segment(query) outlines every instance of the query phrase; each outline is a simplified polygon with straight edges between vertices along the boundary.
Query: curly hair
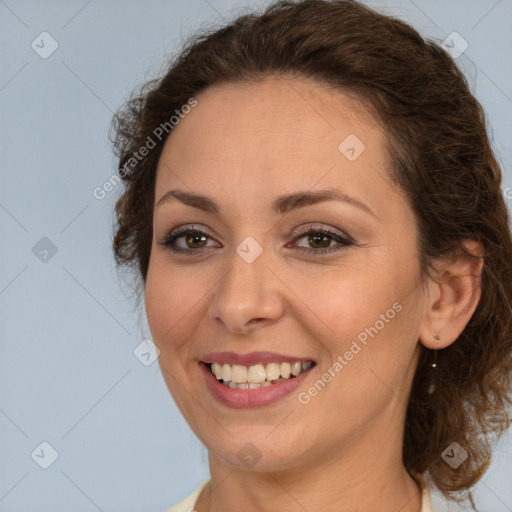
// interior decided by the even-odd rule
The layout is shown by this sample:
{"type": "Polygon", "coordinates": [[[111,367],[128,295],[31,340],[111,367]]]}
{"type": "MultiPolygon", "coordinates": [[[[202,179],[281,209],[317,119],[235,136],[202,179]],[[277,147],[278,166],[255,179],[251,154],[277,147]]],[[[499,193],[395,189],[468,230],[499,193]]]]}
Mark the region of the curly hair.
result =
{"type": "Polygon", "coordinates": [[[435,392],[429,393],[428,359],[430,351],[424,348],[415,374],[407,408],[403,441],[403,463],[408,471],[423,474],[449,499],[460,501],[462,491],[475,507],[469,488],[481,478],[490,463],[493,443],[512,423],[507,408],[511,402],[512,346],[512,239],[507,208],[501,190],[502,173],[489,141],[484,111],[470,91],[467,81],[452,59],[437,42],[424,39],[407,23],[377,12],[353,0],[274,1],[261,13],[244,14],[221,28],[209,28],[189,37],[162,77],[150,81],[134,92],[113,117],[112,142],[125,188],[116,205],[113,248],[118,268],[131,268],[138,278],[138,284],[144,287],[150,258],[156,166],[167,137],[172,132],[169,117],[179,113],[199,92],[216,83],[252,83],[271,75],[311,78],[336,90],[352,93],[370,107],[386,131],[394,181],[404,193],[417,219],[421,273],[429,276],[435,258],[465,249],[460,242],[466,238],[479,241],[484,249],[480,300],[474,315],[456,341],[438,353],[435,392]],[[455,470],[442,459],[442,452],[454,441],[468,451],[468,459],[455,470]],[[151,151],[140,150],[152,140],[151,151]]]}

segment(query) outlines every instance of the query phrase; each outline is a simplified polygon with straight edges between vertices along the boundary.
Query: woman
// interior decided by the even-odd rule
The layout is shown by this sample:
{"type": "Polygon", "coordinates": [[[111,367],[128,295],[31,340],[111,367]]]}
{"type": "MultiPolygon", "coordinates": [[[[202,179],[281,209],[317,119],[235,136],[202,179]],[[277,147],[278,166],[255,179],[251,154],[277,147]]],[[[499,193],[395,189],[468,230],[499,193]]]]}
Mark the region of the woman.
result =
{"type": "Polygon", "coordinates": [[[506,206],[500,192],[501,173],[489,143],[483,112],[451,58],[437,44],[423,40],[412,27],[351,0],[276,2],[261,15],[245,15],[225,27],[190,39],[163,78],[150,82],[116,115],[114,144],[126,189],[118,202],[114,250],[118,263],[136,269],[161,369],[172,396],[191,428],[208,449],[211,478],[170,511],[179,512],[334,510],[338,511],[423,512],[431,510],[429,488],[436,487],[448,498],[457,499],[483,476],[490,459],[490,434],[499,436],[511,423],[504,406],[510,402],[512,335],[512,243],[506,206]]]}

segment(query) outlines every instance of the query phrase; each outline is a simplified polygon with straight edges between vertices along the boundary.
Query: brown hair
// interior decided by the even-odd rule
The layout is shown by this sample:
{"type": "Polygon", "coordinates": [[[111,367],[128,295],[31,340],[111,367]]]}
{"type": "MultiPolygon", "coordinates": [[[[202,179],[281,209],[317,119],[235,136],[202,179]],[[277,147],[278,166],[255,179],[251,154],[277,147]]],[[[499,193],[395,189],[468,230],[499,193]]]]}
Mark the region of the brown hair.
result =
{"type": "Polygon", "coordinates": [[[458,492],[467,490],[481,478],[490,461],[493,436],[498,438],[511,423],[506,408],[510,401],[512,337],[512,241],[506,204],[501,193],[501,172],[489,142],[484,112],[452,58],[435,42],[423,39],[411,26],[352,0],[275,1],[262,14],[245,14],[222,28],[202,32],[188,39],[164,76],[146,83],[115,115],[113,123],[113,143],[126,189],[116,204],[115,238],[113,244],[117,265],[134,269],[144,286],[150,257],[156,167],[166,136],[157,141],[153,131],[196,95],[211,84],[251,82],[270,75],[312,78],[336,89],[353,93],[372,108],[388,135],[394,180],[405,193],[418,221],[422,273],[428,275],[434,258],[462,249],[461,239],[474,239],[485,247],[481,299],[472,318],[457,340],[438,354],[435,392],[428,394],[428,349],[424,350],[414,378],[405,421],[403,460],[408,472],[428,473],[433,484],[448,498],[461,501],[458,492]],[[454,441],[469,453],[468,459],[455,470],[440,455],[454,441]],[[150,139],[157,145],[134,165],[134,154],[150,139]]]}

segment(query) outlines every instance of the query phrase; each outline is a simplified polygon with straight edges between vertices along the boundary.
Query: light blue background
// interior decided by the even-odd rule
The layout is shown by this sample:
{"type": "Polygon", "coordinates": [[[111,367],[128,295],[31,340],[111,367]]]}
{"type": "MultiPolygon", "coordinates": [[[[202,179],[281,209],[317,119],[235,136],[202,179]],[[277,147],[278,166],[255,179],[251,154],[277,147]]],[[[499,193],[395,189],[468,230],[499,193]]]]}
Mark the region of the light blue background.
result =
{"type": "MultiPolygon", "coordinates": [[[[211,0],[163,1],[44,1],[0,0],[0,166],[0,211],[1,233],[0,280],[0,512],[129,511],[164,511],[208,478],[206,453],[179,414],[162,379],[157,362],[146,368],[132,352],[150,334],[143,317],[140,322],[128,288],[117,280],[111,252],[112,207],[120,190],[119,185],[102,200],[94,199],[92,190],[107,181],[116,170],[107,136],[112,113],[136,84],[159,73],[166,54],[175,52],[183,37],[201,26],[240,14],[246,6],[267,5],[266,1],[211,0]],[[49,442],[60,455],[46,471],[38,466],[30,455],[43,440],[49,442]],[[48,59],[42,59],[30,46],[42,31],[48,31],[60,46],[48,59]],[[37,259],[31,249],[43,237],[49,237],[58,251],[46,264],[37,259]]],[[[422,34],[441,40],[456,30],[470,43],[466,52],[457,59],[488,114],[496,149],[508,176],[504,188],[511,185],[512,153],[512,71],[511,0],[376,0],[368,4],[411,22],[422,34]]],[[[493,465],[477,488],[478,509],[485,512],[512,511],[512,437],[508,435],[496,451],[493,465]]]]}

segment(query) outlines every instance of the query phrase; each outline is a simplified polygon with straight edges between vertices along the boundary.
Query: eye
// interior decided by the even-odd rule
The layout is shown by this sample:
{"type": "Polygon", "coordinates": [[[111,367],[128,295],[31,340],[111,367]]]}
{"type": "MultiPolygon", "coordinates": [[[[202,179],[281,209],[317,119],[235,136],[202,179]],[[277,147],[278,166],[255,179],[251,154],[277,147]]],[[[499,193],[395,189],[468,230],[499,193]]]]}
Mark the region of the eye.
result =
{"type": "Polygon", "coordinates": [[[302,231],[301,236],[296,239],[297,240],[306,239],[306,242],[313,248],[301,247],[296,248],[301,253],[314,255],[332,253],[345,249],[350,246],[354,245],[354,241],[348,237],[332,231],[328,228],[316,228],[313,226],[306,226],[302,231]],[[337,243],[333,246],[331,244],[332,240],[337,243]]]}
{"type": "MultiPolygon", "coordinates": [[[[332,231],[328,228],[316,228],[313,226],[307,226],[297,231],[301,235],[293,241],[292,245],[300,254],[318,255],[332,253],[343,250],[352,245],[354,245],[354,241],[349,237],[332,231]],[[296,246],[296,240],[306,239],[310,247],[296,246]],[[331,245],[334,240],[335,244],[331,245]]],[[[207,242],[214,239],[207,232],[192,225],[187,225],[170,232],[165,237],[159,244],[167,248],[173,252],[183,254],[201,253],[205,249],[212,247],[207,242]]]]}
{"type": "Polygon", "coordinates": [[[174,252],[184,254],[201,252],[201,250],[212,246],[207,246],[208,240],[213,240],[208,233],[191,225],[188,226],[183,226],[167,234],[164,239],[160,244],[165,247],[174,252]],[[177,242],[182,242],[182,246],[177,242]]]}

